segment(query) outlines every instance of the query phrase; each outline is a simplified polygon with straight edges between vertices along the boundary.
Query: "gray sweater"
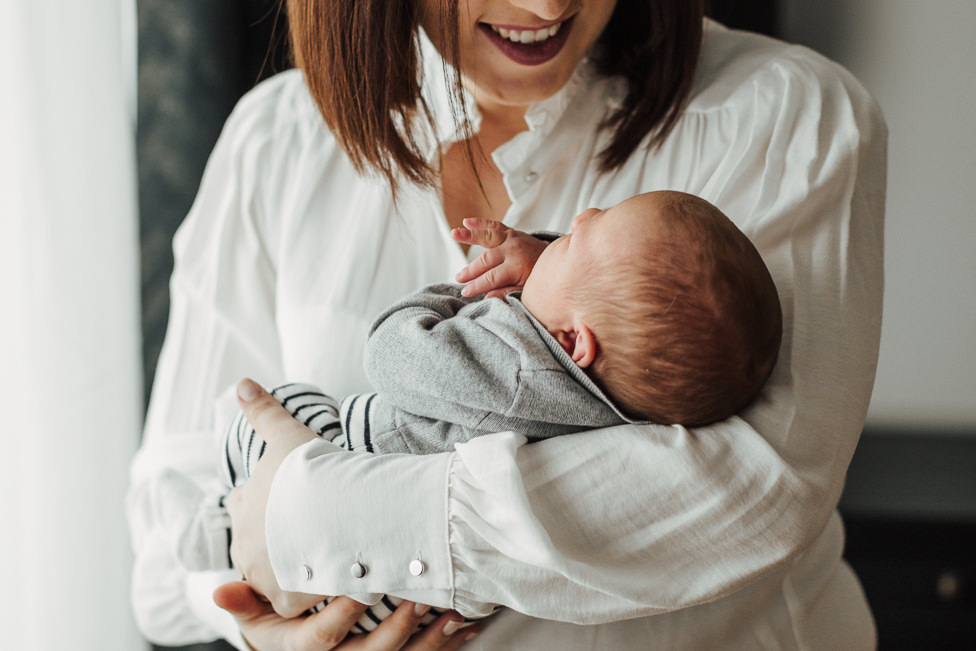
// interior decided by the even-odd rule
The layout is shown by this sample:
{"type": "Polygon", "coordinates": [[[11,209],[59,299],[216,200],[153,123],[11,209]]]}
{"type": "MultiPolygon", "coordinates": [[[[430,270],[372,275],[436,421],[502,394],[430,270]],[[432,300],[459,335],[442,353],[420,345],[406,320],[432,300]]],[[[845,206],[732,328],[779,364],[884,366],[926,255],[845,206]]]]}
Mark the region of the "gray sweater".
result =
{"type": "Polygon", "coordinates": [[[398,452],[420,454],[441,452],[479,435],[511,430],[534,440],[633,421],[624,416],[521,303],[516,292],[505,300],[462,298],[459,285],[441,284],[427,287],[390,306],[370,327],[365,355],[365,370],[377,393],[346,397],[342,405],[343,442],[347,447],[385,453],[398,452]]]}

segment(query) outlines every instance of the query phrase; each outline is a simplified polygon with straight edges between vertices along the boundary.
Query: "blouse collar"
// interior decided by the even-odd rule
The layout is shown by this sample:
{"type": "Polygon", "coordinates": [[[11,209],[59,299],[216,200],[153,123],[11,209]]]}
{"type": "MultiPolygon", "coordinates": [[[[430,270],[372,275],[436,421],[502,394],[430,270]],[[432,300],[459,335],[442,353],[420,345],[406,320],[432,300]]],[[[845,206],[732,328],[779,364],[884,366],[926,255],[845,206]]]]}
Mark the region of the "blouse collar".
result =
{"type": "MultiPolygon", "coordinates": [[[[445,62],[422,28],[419,36],[423,75],[422,93],[431,111],[436,131],[433,143],[426,137],[428,154],[431,158],[440,151],[444,151],[449,145],[464,139],[465,135],[455,122],[454,109],[461,110],[452,99],[458,73],[453,67],[445,62]]],[[[523,144],[518,148],[522,157],[548,136],[562,117],[580,89],[596,76],[593,64],[586,57],[578,66],[565,85],[552,96],[530,105],[525,115],[527,130],[499,149],[500,155],[518,140],[523,144]]],[[[473,95],[469,90],[462,88],[465,109],[474,134],[480,130],[481,116],[473,95]]]]}

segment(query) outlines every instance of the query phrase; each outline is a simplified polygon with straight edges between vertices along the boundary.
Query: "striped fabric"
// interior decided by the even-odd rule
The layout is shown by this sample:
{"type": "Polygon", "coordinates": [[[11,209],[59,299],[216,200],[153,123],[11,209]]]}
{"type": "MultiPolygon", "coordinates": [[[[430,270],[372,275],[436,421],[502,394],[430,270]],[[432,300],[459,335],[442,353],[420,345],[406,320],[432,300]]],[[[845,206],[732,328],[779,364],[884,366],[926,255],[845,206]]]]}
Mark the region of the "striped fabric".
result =
{"type": "MultiPolygon", "coordinates": [[[[373,452],[370,437],[371,409],[376,393],[352,395],[343,400],[341,406],[332,397],[325,394],[317,387],[301,383],[292,383],[277,387],[270,392],[293,416],[319,435],[347,449],[373,452]]],[[[265,443],[241,413],[229,425],[226,433],[220,470],[229,488],[244,483],[253,472],[265,449],[265,443]]],[[[368,608],[352,630],[361,633],[367,633],[373,630],[404,601],[395,597],[384,595],[378,603],[368,608]]],[[[445,611],[432,608],[421,622],[421,627],[431,623],[445,611]]],[[[309,614],[322,610],[334,596],[310,609],[309,614]]],[[[230,529],[226,533],[228,548],[230,541],[230,529]]]]}
{"type": "MultiPolygon", "coordinates": [[[[315,386],[299,383],[292,383],[277,387],[270,392],[296,418],[320,436],[340,443],[342,430],[339,418],[339,404],[315,386]]],[[[241,412],[229,425],[225,437],[223,454],[220,466],[221,473],[228,486],[235,486],[245,481],[252,473],[265,448],[265,443],[250,425],[241,412]]]]}
{"type": "MultiPolygon", "coordinates": [[[[353,627],[353,632],[360,633],[367,633],[373,630],[401,604],[404,600],[385,594],[377,603],[369,607],[353,627]]],[[[436,608],[432,608],[423,618],[420,623],[421,628],[431,623],[439,616],[445,612],[436,608]]],[[[308,614],[312,614],[320,611],[335,597],[331,597],[309,609],[308,614]]]]}

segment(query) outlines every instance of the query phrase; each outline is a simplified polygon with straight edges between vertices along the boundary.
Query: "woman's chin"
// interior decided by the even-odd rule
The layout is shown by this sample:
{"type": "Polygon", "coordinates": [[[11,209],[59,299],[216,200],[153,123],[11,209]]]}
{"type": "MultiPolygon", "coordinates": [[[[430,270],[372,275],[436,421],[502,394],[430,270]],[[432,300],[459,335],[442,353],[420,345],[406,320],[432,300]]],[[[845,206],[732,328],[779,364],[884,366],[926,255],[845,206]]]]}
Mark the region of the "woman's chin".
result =
{"type": "Polygon", "coordinates": [[[508,77],[495,79],[490,83],[479,84],[472,82],[465,85],[472,91],[477,102],[482,107],[506,107],[526,109],[532,104],[543,101],[556,94],[565,85],[572,73],[567,74],[554,71],[548,73],[537,71],[530,75],[522,75],[515,79],[508,77]]]}

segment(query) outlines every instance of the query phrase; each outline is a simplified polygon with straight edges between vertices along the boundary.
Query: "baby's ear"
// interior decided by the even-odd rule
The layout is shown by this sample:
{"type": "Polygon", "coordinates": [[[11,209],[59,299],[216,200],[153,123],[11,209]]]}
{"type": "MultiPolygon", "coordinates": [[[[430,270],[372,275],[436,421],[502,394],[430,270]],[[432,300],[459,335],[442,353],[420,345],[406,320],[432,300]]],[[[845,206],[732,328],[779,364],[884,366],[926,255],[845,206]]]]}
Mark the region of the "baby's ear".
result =
{"type": "Polygon", "coordinates": [[[591,330],[584,324],[579,324],[574,334],[574,341],[572,350],[568,351],[575,363],[581,368],[586,368],[592,364],[595,359],[597,351],[596,339],[591,330]]]}

